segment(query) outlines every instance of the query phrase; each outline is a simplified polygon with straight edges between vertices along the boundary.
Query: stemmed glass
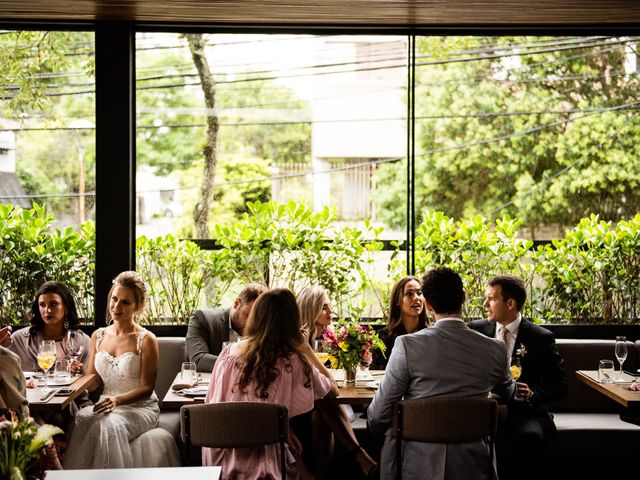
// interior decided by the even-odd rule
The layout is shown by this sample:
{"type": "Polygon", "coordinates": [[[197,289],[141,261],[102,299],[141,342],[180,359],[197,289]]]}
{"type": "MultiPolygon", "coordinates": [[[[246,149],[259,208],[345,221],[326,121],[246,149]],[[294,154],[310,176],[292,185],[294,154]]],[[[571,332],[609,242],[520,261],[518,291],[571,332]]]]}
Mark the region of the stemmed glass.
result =
{"type": "Polygon", "coordinates": [[[47,382],[47,376],[50,369],[55,363],[57,355],[56,352],[56,345],[54,340],[45,340],[41,342],[37,356],[37,361],[39,366],[44,372],[44,385],[41,391],[45,395],[49,390],[47,382]]]}
{"type": "Polygon", "coordinates": [[[615,346],[615,355],[620,365],[620,372],[618,382],[624,382],[622,375],[623,364],[627,357],[627,345],[625,336],[617,336],[615,346]]]}
{"type": "Polygon", "coordinates": [[[314,351],[321,363],[326,364],[326,363],[329,359],[329,353],[327,352],[322,340],[320,339],[315,339],[314,342],[314,351]]]}
{"type": "Polygon", "coordinates": [[[513,379],[516,381],[520,378],[522,371],[521,361],[519,357],[512,357],[511,362],[510,368],[512,375],[513,379]]]}
{"type": "MultiPolygon", "coordinates": [[[[84,349],[82,334],[82,330],[69,330],[67,334],[67,347],[68,353],[71,359],[78,361],[78,357],[83,353],[84,349]]],[[[71,361],[69,364],[69,368],[71,368],[71,361]]]]}

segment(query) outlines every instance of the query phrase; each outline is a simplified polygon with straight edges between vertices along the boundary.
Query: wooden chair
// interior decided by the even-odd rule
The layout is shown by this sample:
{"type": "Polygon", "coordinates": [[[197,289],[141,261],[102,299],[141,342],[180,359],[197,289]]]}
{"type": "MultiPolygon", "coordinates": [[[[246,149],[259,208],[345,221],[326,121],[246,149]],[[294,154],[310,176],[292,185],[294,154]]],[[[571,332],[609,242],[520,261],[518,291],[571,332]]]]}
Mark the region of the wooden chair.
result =
{"type": "Polygon", "coordinates": [[[227,403],[187,405],[181,407],[180,414],[181,437],[186,447],[188,464],[191,445],[198,447],[227,448],[251,447],[279,443],[280,447],[280,459],[282,478],[286,478],[285,442],[288,437],[288,409],[282,405],[257,402],[225,402],[227,403]]]}
{"type": "Polygon", "coordinates": [[[494,440],[498,424],[498,405],[496,401],[485,396],[461,397],[442,396],[410,400],[405,400],[397,402],[394,408],[392,431],[396,440],[396,457],[398,468],[398,478],[401,478],[402,468],[402,440],[435,443],[462,443],[487,438],[489,439],[489,478],[493,478],[494,440]]]}

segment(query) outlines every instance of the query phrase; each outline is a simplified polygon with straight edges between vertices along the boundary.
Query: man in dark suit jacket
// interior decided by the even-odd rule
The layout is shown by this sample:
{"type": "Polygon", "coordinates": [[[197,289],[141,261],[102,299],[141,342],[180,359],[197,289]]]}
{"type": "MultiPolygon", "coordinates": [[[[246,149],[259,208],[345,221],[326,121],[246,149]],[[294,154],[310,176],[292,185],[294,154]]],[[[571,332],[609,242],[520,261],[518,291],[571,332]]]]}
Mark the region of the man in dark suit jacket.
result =
{"type": "Polygon", "coordinates": [[[522,281],[513,275],[496,276],[489,281],[484,304],[489,320],[479,320],[471,322],[470,327],[490,337],[500,339],[506,343],[508,358],[520,357],[522,370],[517,386],[517,399],[508,403],[508,415],[498,430],[497,453],[500,480],[535,478],[548,473],[546,469],[555,443],[556,428],[548,408],[549,402],[560,399],[566,395],[568,387],[564,367],[564,362],[558,352],[553,334],[548,330],[521,317],[520,312],[526,300],[526,290],[522,281]]]}
{"type": "Polygon", "coordinates": [[[258,296],[268,289],[262,284],[248,284],[235,299],[232,308],[205,309],[196,311],[189,321],[186,339],[186,343],[189,360],[195,362],[198,371],[211,372],[217,358],[223,347],[224,342],[231,341],[236,341],[241,337],[253,305],[258,296]]]}

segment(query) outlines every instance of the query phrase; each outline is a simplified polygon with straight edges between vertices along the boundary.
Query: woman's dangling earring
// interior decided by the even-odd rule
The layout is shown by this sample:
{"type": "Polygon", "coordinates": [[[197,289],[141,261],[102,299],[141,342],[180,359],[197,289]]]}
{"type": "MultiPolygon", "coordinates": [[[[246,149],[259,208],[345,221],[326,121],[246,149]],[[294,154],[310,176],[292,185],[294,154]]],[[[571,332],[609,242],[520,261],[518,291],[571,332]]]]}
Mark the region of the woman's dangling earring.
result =
{"type": "Polygon", "coordinates": [[[63,328],[66,330],[70,329],[69,328],[69,324],[68,320],[65,319],[64,323],[63,324],[63,328]]]}

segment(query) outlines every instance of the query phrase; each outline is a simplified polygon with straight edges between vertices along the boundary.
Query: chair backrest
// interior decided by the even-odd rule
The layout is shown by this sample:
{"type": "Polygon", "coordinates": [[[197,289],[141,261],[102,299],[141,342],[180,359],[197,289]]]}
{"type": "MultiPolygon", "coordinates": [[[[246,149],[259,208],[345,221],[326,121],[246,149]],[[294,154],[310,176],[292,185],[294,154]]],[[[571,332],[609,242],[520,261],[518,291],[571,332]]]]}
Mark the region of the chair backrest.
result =
{"type": "Polygon", "coordinates": [[[396,462],[398,470],[397,478],[401,478],[402,468],[402,440],[436,443],[459,443],[488,438],[489,442],[488,462],[489,478],[493,478],[493,445],[498,423],[498,405],[496,401],[485,396],[479,397],[456,397],[444,396],[400,401],[395,404],[393,418],[392,433],[396,439],[396,462]]]}
{"type": "Polygon", "coordinates": [[[401,401],[396,404],[393,419],[393,431],[394,435],[406,440],[439,443],[459,443],[495,435],[498,421],[497,408],[497,401],[485,397],[453,397],[443,396],[401,401]]]}
{"type": "Polygon", "coordinates": [[[222,403],[189,405],[182,406],[180,412],[181,437],[186,446],[188,452],[191,445],[203,447],[224,448],[232,448],[251,447],[276,443],[280,443],[280,457],[282,474],[284,479],[286,469],[285,454],[285,442],[288,437],[288,409],[282,405],[258,402],[226,402],[222,403]]]}

